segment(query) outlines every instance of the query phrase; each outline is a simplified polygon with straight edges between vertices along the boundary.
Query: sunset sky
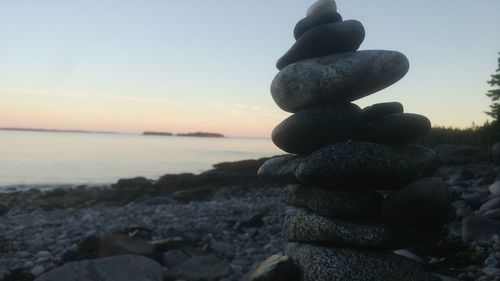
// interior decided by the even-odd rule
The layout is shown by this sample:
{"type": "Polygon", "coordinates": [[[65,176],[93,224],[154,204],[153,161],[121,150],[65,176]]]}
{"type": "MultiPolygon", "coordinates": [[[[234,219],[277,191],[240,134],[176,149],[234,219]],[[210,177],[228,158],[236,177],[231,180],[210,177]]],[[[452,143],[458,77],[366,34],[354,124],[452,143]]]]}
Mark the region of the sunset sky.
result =
{"type": "MultiPolygon", "coordinates": [[[[277,72],[275,61],[294,43],[292,28],[314,1],[264,0],[243,1],[227,0],[71,0],[0,0],[0,127],[18,127],[139,132],[149,130],[174,132],[211,131],[231,136],[269,136],[273,127],[289,115],[275,106],[269,91],[270,83],[277,72]]],[[[357,19],[365,25],[366,37],[360,49],[388,49],[403,52],[410,60],[410,71],[400,82],[374,95],[355,102],[361,106],[386,101],[401,101],[407,112],[419,113],[429,117],[434,125],[463,127],[484,123],[490,100],[483,94],[490,88],[486,83],[497,67],[497,54],[500,50],[500,0],[467,1],[461,0],[338,0],[337,5],[344,19],[357,19]]]]}

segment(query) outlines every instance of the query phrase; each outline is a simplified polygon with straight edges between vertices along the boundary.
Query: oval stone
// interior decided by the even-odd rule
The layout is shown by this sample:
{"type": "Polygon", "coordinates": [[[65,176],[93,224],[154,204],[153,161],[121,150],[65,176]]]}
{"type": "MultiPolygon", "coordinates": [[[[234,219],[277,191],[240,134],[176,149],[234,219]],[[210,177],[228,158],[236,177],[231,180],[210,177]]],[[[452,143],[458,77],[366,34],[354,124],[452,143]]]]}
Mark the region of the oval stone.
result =
{"type": "Polygon", "coordinates": [[[435,152],[427,148],[413,145],[394,147],[374,143],[360,142],[344,142],[324,147],[301,160],[296,170],[296,177],[305,184],[317,184],[336,187],[340,189],[349,188],[385,190],[395,189],[414,181],[433,171],[437,163],[437,156],[435,152]]]}
{"type": "Polygon", "coordinates": [[[427,276],[419,264],[407,258],[392,253],[378,252],[359,249],[347,248],[328,248],[308,244],[294,243],[290,243],[287,247],[287,253],[293,260],[301,270],[300,280],[330,281],[335,280],[363,281],[372,280],[397,281],[428,281],[427,276]]]}
{"type": "Polygon", "coordinates": [[[399,113],[403,113],[404,109],[402,104],[398,102],[388,102],[384,103],[379,103],[366,107],[362,109],[364,117],[365,123],[366,124],[368,124],[373,122],[385,116],[392,114],[399,113]]]}
{"type": "Polygon", "coordinates": [[[397,113],[385,116],[367,125],[366,130],[366,140],[389,145],[402,145],[415,142],[416,141],[427,134],[431,128],[431,123],[429,119],[424,116],[418,114],[404,113],[397,113]]]}
{"type": "Polygon", "coordinates": [[[326,12],[336,12],[337,8],[336,4],[334,0],[318,0],[309,7],[307,11],[306,16],[313,16],[316,14],[326,12]]]}
{"type": "Polygon", "coordinates": [[[400,249],[425,243],[437,238],[437,232],[430,232],[407,226],[376,223],[345,221],[324,217],[310,211],[303,209],[295,209],[293,213],[286,216],[283,225],[283,235],[286,240],[290,242],[319,243],[326,245],[339,245],[383,249],[400,249]]]}
{"type": "Polygon", "coordinates": [[[321,25],[312,28],[305,32],[295,43],[277,62],[277,68],[280,70],[286,66],[301,60],[329,55],[342,52],[347,52],[356,51],[364,40],[365,33],[363,25],[359,21],[353,20],[339,22],[321,25]]]}
{"type": "Polygon", "coordinates": [[[361,110],[357,105],[348,103],[339,105],[329,104],[308,108],[294,114],[279,124],[272,132],[272,139],[276,146],[289,153],[302,154],[306,154],[314,151],[322,147],[333,143],[345,141],[351,139],[360,135],[364,126],[363,121],[363,116],[361,110]]]}
{"type": "Polygon", "coordinates": [[[382,196],[376,192],[372,191],[351,190],[347,191],[341,190],[330,190],[315,188],[307,186],[292,185],[283,190],[282,197],[283,202],[294,207],[303,207],[311,210],[323,216],[341,219],[375,219],[380,217],[381,209],[382,196]]]}
{"type": "Polygon", "coordinates": [[[295,176],[295,172],[302,158],[301,156],[288,154],[272,158],[266,161],[259,169],[257,173],[259,177],[268,180],[273,180],[285,182],[294,183],[298,182],[295,176]]]}
{"type": "Polygon", "coordinates": [[[342,53],[324,57],[305,60],[287,66],[278,73],[272,82],[271,91],[273,98],[279,107],[288,112],[295,112],[317,104],[349,102],[369,95],[387,87],[401,79],[407,72],[409,68],[409,63],[406,57],[399,52],[380,50],[369,50],[354,52],[342,53]]]}
{"type": "Polygon", "coordinates": [[[309,16],[304,18],[297,23],[294,29],[294,35],[295,39],[299,39],[304,33],[314,27],[321,25],[332,23],[340,22],[342,21],[342,17],[339,13],[335,12],[323,12],[315,15],[309,16]]]}

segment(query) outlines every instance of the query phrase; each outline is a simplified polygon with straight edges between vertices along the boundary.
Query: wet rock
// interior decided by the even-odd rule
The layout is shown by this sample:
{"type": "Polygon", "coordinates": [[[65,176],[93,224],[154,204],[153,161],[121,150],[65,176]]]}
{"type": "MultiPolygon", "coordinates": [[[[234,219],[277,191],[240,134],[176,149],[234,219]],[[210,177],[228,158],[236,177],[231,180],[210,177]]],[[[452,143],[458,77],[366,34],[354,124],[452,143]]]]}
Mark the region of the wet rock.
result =
{"type": "Polygon", "coordinates": [[[85,261],[68,263],[61,267],[52,270],[38,277],[35,281],[66,281],[70,280],[75,281],[137,281],[162,281],[162,270],[160,265],[154,261],[141,256],[125,255],[123,256],[117,256],[85,261]]]}
{"type": "Polygon", "coordinates": [[[368,251],[356,249],[342,248],[327,248],[305,244],[291,243],[287,252],[301,269],[301,280],[313,280],[322,281],[339,280],[360,281],[373,280],[396,281],[428,281],[427,277],[420,266],[416,263],[406,258],[393,254],[368,251]]]}

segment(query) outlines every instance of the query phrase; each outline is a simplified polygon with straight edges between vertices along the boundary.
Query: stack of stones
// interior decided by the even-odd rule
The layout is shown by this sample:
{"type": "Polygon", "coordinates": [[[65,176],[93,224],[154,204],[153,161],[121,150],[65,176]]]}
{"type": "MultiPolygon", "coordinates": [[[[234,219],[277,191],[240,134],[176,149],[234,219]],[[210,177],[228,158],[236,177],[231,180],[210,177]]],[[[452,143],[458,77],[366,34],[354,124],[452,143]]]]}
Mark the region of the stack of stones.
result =
{"type": "Polygon", "coordinates": [[[271,159],[260,168],[259,175],[265,178],[290,180],[294,183],[284,191],[283,200],[292,209],[285,219],[283,226],[284,237],[288,242],[287,253],[299,268],[301,280],[382,280],[386,281],[427,280],[427,276],[417,263],[393,252],[432,241],[442,234],[443,226],[454,217],[447,185],[434,178],[422,178],[436,167],[436,155],[432,150],[411,144],[427,133],[431,125],[426,117],[416,114],[403,113],[403,107],[399,102],[380,103],[362,109],[351,102],[385,88],[402,78],[408,70],[409,64],[405,56],[399,52],[380,50],[357,51],[364,38],[364,27],[356,20],[342,20],[333,0],[320,0],[309,9],[306,17],[298,22],[294,31],[296,42],[277,63],[279,72],[273,80],[271,88],[272,96],[280,108],[293,114],[277,126],[272,133],[273,143],[290,154],[271,159]]]}

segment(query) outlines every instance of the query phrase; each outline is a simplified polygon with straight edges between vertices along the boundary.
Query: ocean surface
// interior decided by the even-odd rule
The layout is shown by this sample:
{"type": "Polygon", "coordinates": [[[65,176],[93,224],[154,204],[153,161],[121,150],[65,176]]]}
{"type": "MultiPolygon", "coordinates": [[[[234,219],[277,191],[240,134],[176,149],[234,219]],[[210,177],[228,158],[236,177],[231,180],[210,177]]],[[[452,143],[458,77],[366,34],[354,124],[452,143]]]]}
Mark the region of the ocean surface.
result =
{"type": "Polygon", "coordinates": [[[152,136],[145,136],[137,134],[110,134],[12,131],[0,131],[0,191],[29,188],[33,187],[42,188],[51,188],[57,186],[112,184],[119,179],[140,176],[156,179],[165,174],[186,172],[199,173],[210,169],[213,164],[226,161],[234,161],[246,159],[254,159],[276,155],[284,153],[275,147],[270,139],[248,138],[215,138],[152,136]]]}

